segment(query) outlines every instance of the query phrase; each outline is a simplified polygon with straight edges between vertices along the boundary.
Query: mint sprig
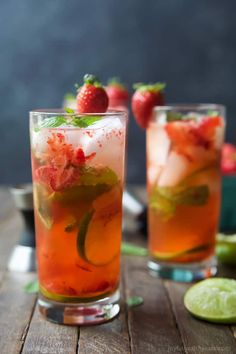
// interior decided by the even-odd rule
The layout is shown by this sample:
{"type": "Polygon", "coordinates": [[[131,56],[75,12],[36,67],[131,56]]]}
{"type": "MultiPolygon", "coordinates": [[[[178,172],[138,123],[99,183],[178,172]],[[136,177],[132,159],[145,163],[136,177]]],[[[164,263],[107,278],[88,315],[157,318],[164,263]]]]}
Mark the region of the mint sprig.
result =
{"type": "Polygon", "coordinates": [[[195,116],[193,115],[189,116],[191,115],[184,115],[179,112],[168,111],[167,113],[166,120],[167,122],[182,121],[195,121],[197,120],[195,116]]]}
{"type": "Polygon", "coordinates": [[[77,127],[84,128],[85,128],[93,124],[101,119],[101,117],[99,116],[86,116],[82,117],[74,117],[74,119],[69,123],[77,127]]]}
{"type": "Polygon", "coordinates": [[[59,115],[44,119],[43,121],[39,123],[37,128],[34,129],[37,133],[40,129],[45,128],[55,128],[59,127],[63,125],[69,126],[73,126],[81,128],[86,128],[98,121],[103,117],[99,116],[88,116],[90,115],[79,117],[81,116],[76,115],[75,111],[73,109],[69,108],[64,108],[65,112],[68,113],[68,116],[63,116],[59,115]]]}
{"type": "Polygon", "coordinates": [[[39,123],[39,128],[37,129],[46,128],[50,128],[59,127],[64,124],[66,123],[66,118],[63,116],[54,116],[56,117],[52,117],[44,119],[43,121],[39,123]]]}

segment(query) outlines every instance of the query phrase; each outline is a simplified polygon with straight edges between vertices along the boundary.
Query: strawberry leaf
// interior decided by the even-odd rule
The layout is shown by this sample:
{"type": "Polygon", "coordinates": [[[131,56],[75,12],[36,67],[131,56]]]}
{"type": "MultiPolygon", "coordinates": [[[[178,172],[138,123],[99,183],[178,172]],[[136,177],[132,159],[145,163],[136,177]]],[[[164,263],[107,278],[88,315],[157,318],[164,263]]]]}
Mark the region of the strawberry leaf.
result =
{"type": "Polygon", "coordinates": [[[156,92],[163,91],[165,89],[166,85],[165,83],[158,82],[156,83],[147,83],[149,84],[141,83],[135,83],[133,86],[134,90],[142,91],[143,92],[147,91],[152,92],[156,92]]]}
{"type": "Polygon", "coordinates": [[[72,100],[76,99],[76,97],[73,93],[69,93],[69,92],[64,95],[64,100],[72,100]]]}

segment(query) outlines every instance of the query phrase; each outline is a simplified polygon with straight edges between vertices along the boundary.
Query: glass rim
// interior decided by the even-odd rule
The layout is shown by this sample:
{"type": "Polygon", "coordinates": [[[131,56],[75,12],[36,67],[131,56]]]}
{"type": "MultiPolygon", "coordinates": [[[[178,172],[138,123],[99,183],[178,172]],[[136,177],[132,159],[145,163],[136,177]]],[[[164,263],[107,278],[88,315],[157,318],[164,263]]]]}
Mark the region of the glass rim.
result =
{"type": "Polygon", "coordinates": [[[226,106],[221,104],[209,103],[172,103],[165,106],[155,106],[153,109],[154,112],[166,111],[175,110],[181,110],[185,111],[190,110],[219,110],[224,111],[226,110],[226,106]]]}
{"type": "Polygon", "coordinates": [[[112,109],[102,113],[78,113],[75,109],[73,113],[69,113],[67,112],[62,108],[56,108],[54,109],[37,109],[29,111],[30,115],[36,115],[38,114],[43,115],[52,116],[60,114],[62,116],[72,116],[76,115],[76,117],[95,116],[100,116],[105,118],[106,117],[115,116],[119,117],[123,115],[127,116],[127,112],[124,110],[120,110],[112,109]]]}

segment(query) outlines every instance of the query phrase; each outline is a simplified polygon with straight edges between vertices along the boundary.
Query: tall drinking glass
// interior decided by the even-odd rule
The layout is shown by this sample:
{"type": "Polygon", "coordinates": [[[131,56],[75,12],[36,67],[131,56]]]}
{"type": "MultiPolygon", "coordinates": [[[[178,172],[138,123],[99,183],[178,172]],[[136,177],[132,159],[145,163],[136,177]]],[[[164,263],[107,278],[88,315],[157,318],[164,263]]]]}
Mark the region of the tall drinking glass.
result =
{"type": "Polygon", "coordinates": [[[40,312],[45,318],[57,323],[70,324],[94,324],[104,322],[111,319],[119,313],[119,289],[120,255],[122,213],[122,197],[124,178],[125,144],[127,118],[126,113],[116,111],[93,115],[89,114],[81,115],[69,114],[62,111],[42,111],[30,111],[30,127],[35,219],[39,285],[40,289],[38,303],[40,312]]]}
{"type": "Polygon", "coordinates": [[[148,240],[150,256],[148,266],[152,274],[179,281],[191,281],[211,276],[216,273],[216,262],[214,256],[214,250],[220,210],[221,183],[220,162],[221,149],[224,137],[225,123],[225,106],[202,104],[198,105],[181,105],[162,107],[156,107],[153,112],[152,119],[147,131],[147,167],[148,201],[149,207],[148,215],[149,235],[148,240]]]}

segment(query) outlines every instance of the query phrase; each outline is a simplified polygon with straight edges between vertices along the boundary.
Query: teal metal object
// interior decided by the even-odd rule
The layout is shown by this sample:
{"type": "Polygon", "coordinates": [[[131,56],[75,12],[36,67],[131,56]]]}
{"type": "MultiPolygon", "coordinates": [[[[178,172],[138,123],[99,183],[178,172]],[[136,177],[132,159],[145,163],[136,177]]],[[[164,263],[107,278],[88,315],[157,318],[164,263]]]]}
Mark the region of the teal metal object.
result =
{"type": "Polygon", "coordinates": [[[236,175],[232,176],[224,176],[222,180],[222,201],[221,206],[220,227],[220,231],[225,232],[236,232],[236,175]]]}

